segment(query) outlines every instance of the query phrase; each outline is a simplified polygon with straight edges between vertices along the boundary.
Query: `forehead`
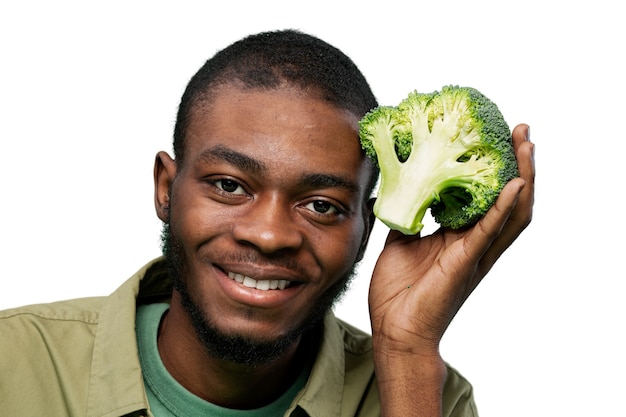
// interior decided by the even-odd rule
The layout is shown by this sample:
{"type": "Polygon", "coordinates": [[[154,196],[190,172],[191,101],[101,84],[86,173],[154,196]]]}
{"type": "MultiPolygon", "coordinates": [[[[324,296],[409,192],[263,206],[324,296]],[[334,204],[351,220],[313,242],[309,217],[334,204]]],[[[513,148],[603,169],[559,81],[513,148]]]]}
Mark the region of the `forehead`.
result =
{"type": "Polygon", "coordinates": [[[358,117],[346,110],[340,109],[314,96],[309,95],[298,88],[287,86],[269,90],[243,89],[228,85],[217,88],[211,96],[211,100],[198,105],[192,115],[186,135],[185,160],[191,162],[200,158],[203,152],[216,146],[223,146],[259,160],[269,167],[315,169],[354,175],[360,179],[365,170],[365,158],[358,139],[358,117]]]}

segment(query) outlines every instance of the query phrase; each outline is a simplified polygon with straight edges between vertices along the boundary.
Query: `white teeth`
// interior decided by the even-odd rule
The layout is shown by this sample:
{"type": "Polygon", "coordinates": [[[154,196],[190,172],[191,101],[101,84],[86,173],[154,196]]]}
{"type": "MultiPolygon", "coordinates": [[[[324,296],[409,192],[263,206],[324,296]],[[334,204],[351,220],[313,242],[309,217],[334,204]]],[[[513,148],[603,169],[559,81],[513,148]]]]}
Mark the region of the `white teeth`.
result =
{"type": "Polygon", "coordinates": [[[261,280],[256,282],[256,289],[267,291],[270,287],[270,281],[268,280],[261,280]]]}
{"type": "Polygon", "coordinates": [[[247,276],[245,276],[243,280],[243,284],[244,286],[253,288],[256,287],[257,283],[257,281],[247,276]]]}
{"type": "Polygon", "coordinates": [[[227,272],[229,277],[237,282],[242,283],[245,287],[255,288],[263,291],[279,289],[281,290],[287,288],[289,283],[287,280],[256,280],[248,276],[241,274],[231,272],[227,272]]]}

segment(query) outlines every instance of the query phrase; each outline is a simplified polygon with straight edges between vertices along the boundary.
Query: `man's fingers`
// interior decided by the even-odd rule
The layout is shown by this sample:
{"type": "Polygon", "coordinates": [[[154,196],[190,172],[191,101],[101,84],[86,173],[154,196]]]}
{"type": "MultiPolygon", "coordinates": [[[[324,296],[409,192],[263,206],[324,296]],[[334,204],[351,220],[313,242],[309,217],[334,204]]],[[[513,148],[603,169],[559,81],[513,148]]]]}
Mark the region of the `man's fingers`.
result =
{"type": "Polygon", "coordinates": [[[534,145],[530,140],[530,134],[528,125],[518,125],[513,132],[513,143],[517,159],[520,177],[526,181],[526,185],[519,198],[518,208],[514,214],[516,221],[526,227],[530,222],[532,218],[532,213],[534,202],[535,167],[534,154],[534,145]]]}
{"type": "MultiPolygon", "coordinates": [[[[487,213],[476,225],[468,236],[466,242],[466,252],[471,252],[475,255],[481,256],[483,252],[489,250],[494,242],[498,240],[518,202],[521,192],[525,186],[525,182],[521,179],[517,178],[509,182],[501,192],[495,204],[487,213]]],[[[506,248],[502,248],[502,251],[506,248]]]]}
{"type": "Polygon", "coordinates": [[[530,141],[528,125],[518,125],[513,132],[513,144],[518,163],[520,178],[512,181],[504,188],[493,210],[494,219],[490,219],[491,213],[487,213],[485,217],[486,223],[480,226],[492,233],[496,224],[503,219],[503,215],[509,210],[505,223],[501,225],[501,230],[493,237],[493,242],[485,254],[480,264],[480,275],[486,274],[501,255],[530,223],[532,219],[534,200],[535,166],[534,159],[534,144],[530,141]],[[492,220],[496,223],[490,225],[492,220]]]}
{"type": "Polygon", "coordinates": [[[515,208],[511,214],[508,221],[498,239],[498,246],[504,249],[510,245],[529,224],[532,219],[534,200],[535,167],[534,160],[534,144],[530,141],[528,125],[518,125],[513,132],[513,144],[516,155],[520,176],[525,183],[524,187],[519,194],[515,208]]]}

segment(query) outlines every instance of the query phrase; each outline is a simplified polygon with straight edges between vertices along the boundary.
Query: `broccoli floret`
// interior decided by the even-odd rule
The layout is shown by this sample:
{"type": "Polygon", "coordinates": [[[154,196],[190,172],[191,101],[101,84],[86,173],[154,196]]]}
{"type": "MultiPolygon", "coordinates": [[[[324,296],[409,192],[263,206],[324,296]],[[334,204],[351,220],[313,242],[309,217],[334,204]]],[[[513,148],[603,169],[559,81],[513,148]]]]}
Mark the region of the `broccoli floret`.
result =
{"type": "Polygon", "coordinates": [[[474,88],[445,85],[441,90],[426,94],[414,91],[397,106],[379,106],[368,113],[360,120],[360,138],[362,147],[366,153],[380,168],[380,183],[373,213],[389,227],[405,234],[418,234],[422,229],[424,215],[429,208],[435,221],[442,226],[455,229],[473,225],[488,211],[507,182],[519,175],[509,128],[496,104],[474,88]]]}

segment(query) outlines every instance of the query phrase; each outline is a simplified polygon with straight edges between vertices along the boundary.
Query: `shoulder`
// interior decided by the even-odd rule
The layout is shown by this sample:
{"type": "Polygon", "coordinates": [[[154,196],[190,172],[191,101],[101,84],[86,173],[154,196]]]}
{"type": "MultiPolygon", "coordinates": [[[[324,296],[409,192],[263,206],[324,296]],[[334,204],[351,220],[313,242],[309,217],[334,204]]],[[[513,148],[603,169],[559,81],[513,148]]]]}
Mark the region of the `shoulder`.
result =
{"type": "Polygon", "coordinates": [[[446,363],[447,369],[447,375],[444,387],[443,399],[444,415],[450,416],[467,417],[473,417],[478,416],[477,409],[475,403],[472,385],[458,370],[446,363]]]}
{"type": "Polygon", "coordinates": [[[52,303],[29,305],[11,309],[0,311],[0,326],[15,326],[16,330],[28,324],[35,325],[35,323],[56,322],[75,322],[87,324],[93,324],[97,323],[100,311],[106,297],[93,297],[72,300],[60,301],[52,303]]]}
{"type": "Polygon", "coordinates": [[[23,415],[26,406],[34,410],[45,406],[50,408],[50,415],[61,415],[67,411],[63,406],[59,412],[57,405],[66,401],[78,404],[84,404],[82,400],[86,397],[94,347],[102,302],[100,298],[93,298],[26,306],[0,312],[0,332],[3,336],[0,340],[0,374],[12,382],[3,388],[4,401],[3,406],[9,415],[23,415]],[[24,401],[26,392],[33,398],[39,398],[38,402],[32,403],[24,401]]]}
{"type": "Polygon", "coordinates": [[[0,338],[0,351],[5,359],[12,356],[24,357],[43,354],[47,356],[57,349],[60,355],[66,349],[62,347],[72,346],[71,350],[75,353],[82,347],[90,350],[92,345],[100,315],[100,311],[105,299],[97,296],[96,298],[87,298],[43,304],[32,305],[0,311],[0,333],[12,336],[0,338]]]}

